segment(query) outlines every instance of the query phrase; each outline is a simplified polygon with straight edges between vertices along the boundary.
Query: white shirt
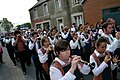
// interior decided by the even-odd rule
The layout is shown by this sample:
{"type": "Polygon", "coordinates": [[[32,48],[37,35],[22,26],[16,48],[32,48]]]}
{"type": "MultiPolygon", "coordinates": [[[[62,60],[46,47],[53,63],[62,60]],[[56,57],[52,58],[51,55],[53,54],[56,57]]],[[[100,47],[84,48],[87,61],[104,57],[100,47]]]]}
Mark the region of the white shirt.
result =
{"type": "MultiPolygon", "coordinates": [[[[75,80],[76,76],[70,72],[69,71],[66,73],[65,73],[64,77],[61,72],[58,68],[57,68],[53,66],[50,66],[50,79],[53,80],[75,80]]],[[[81,72],[84,74],[88,74],[90,71],[90,67],[84,64],[82,68],[79,64],[78,67],[80,69],[80,73],[81,72]]],[[[56,57],[55,60],[56,61],[58,61],[61,65],[65,65],[65,63],[63,61],[56,57]]]]}
{"type": "Polygon", "coordinates": [[[11,39],[9,38],[10,39],[5,39],[5,43],[10,43],[11,39]]]}
{"type": "Polygon", "coordinates": [[[14,46],[14,42],[16,41],[13,37],[12,39],[12,46],[14,46]]]}
{"type": "Polygon", "coordinates": [[[69,33],[68,31],[67,34],[64,34],[64,32],[61,32],[61,36],[65,39],[68,37],[69,33]]]}
{"type": "Polygon", "coordinates": [[[120,38],[118,41],[118,48],[120,48],[120,38]]]}
{"type": "Polygon", "coordinates": [[[52,41],[51,37],[48,37],[51,44],[54,45],[55,45],[56,41],[57,43],[57,39],[54,35],[53,39],[54,38],[52,41]]]}
{"type": "Polygon", "coordinates": [[[98,34],[102,35],[103,34],[103,30],[101,29],[99,29],[98,34]]]}
{"type": "Polygon", "coordinates": [[[87,40],[83,34],[85,33],[81,33],[81,38],[84,43],[89,43],[88,39],[89,39],[90,36],[92,40],[92,37],[88,34],[87,33],[88,37],[87,40]]]}
{"type": "Polygon", "coordinates": [[[118,48],[118,40],[116,38],[113,38],[113,36],[111,34],[108,35],[104,33],[101,36],[106,37],[107,39],[109,39],[110,44],[107,44],[107,49],[106,50],[108,50],[108,51],[113,52],[118,48]],[[112,37],[110,38],[110,37],[112,37]],[[112,39],[111,38],[112,38],[112,39]],[[113,40],[112,40],[113,39],[113,40]]]}
{"type": "Polygon", "coordinates": [[[80,40],[80,45],[79,43],[77,39],[75,42],[72,40],[70,40],[70,45],[71,49],[76,49],[77,45],[79,50],[81,48],[80,46],[81,43],[82,48],[83,47],[86,45],[80,40]]]}
{"type": "Polygon", "coordinates": [[[36,53],[39,47],[37,42],[37,40],[35,44],[30,41],[28,46],[31,51],[35,45],[36,51],[36,53]]]}
{"type": "Polygon", "coordinates": [[[38,49],[38,56],[41,63],[45,63],[48,59],[48,54],[47,53],[43,54],[44,53],[40,50],[42,49],[38,49]]]}
{"type": "MultiPolygon", "coordinates": [[[[97,76],[101,73],[102,73],[105,68],[108,67],[108,64],[107,64],[103,61],[99,66],[98,68],[97,63],[92,55],[90,57],[90,63],[95,63],[95,67],[92,71],[95,76],[97,76]]],[[[94,53],[95,53],[97,57],[102,54],[98,53],[95,49],[94,53]]],[[[111,61],[111,69],[114,70],[116,66],[113,65],[111,61]]],[[[105,53],[104,52],[104,54],[105,54],[105,53]]]]}

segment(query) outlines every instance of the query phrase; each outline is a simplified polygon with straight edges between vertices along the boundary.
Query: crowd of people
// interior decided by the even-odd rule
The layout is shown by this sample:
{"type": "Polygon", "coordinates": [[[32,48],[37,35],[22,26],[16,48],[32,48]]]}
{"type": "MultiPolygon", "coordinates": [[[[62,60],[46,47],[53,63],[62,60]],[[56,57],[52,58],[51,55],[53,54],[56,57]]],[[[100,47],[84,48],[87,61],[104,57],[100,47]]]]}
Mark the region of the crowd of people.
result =
{"type": "MultiPolygon", "coordinates": [[[[7,34],[4,38],[1,39],[1,43],[3,47],[5,46],[8,52],[10,58],[15,66],[17,66],[17,61],[20,61],[21,66],[21,70],[22,70],[24,75],[26,75],[27,71],[26,70],[26,65],[29,66],[31,65],[33,60],[36,74],[36,80],[85,80],[83,76],[81,75],[87,75],[91,74],[94,76],[92,80],[117,80],[117,72],[119,68],[120,54],[120,32],[116,29],[115,24],[115,20],[111,18],[110,18],[105,21],[101,23],[96,23],[96,25],[89,25],[89,23],[84,24],[86,25],[81,25],[81,24],[77,27],[74,22],[71,27],[65,26],[60,33],[56,26],[54,27],[48,31],[49,30],[44,30],[42,31],[38,30],[34,30],[23,32],[16,30],[12,33],[7,34]]],[[[0,47],[0,62],[4,64],[4,60],[2,60],[2,56],[3,50],[2,52],[2,47],[0,47]]]]}

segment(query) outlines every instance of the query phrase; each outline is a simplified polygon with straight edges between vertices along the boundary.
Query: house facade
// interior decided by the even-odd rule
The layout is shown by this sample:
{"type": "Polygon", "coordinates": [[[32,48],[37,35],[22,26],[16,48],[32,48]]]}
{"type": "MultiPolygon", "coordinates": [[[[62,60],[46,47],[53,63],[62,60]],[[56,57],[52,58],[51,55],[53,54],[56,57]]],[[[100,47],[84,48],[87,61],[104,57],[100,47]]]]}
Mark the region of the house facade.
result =
{"type": "Polygon", "coordinates": [[[47,30],[51,29],[51,28],[56,26],[57,27],[60,32],[61,30],[64,26],[66,26],[71,27],[72,23],[76,23],[77,25],[82,24],[84,24],[83,14],[82,9],[83,11],[82,6],[82,2],[85,0],[38,0],[38,2],[30,9],[29,9],[32,25],[33,28],[36,29],[38,28],[43,30],[44,29],[49,29],[47,30]]]}
{"type": "Polygon", "coordinates": [[[116,20],[116,24],[119,25],[120,25],[120,0],[95,0],[93,1],[89,0],[85,0],[83,6],[84,19],[85,23],[89,23],[94,25],[96,22],[100,22],[102,20],[107,20],[108,18],[112,18],[116,20]]]}

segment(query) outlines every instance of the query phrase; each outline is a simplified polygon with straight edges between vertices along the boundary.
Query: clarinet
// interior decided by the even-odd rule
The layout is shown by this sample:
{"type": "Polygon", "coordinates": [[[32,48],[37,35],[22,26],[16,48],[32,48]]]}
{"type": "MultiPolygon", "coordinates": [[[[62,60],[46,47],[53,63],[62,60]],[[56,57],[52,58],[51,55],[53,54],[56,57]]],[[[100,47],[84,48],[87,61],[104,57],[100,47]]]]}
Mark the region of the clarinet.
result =
{"type": "MultiPolygon", "coordinates": [[[[95,67],[95,63],[90,63],[81,59],[79,62],[87,65],[91,68],[94,68],[95,67]]],[[[69,57],[72,58],[72,56],[69,57]]]]}
{"type": "Polygon", "coordinates": [[[94,68],[95,67],[95,63],[90,63],[86,61],[82,60],[80,60],[80,62],[89,66],[90,67],[94,68]]]}

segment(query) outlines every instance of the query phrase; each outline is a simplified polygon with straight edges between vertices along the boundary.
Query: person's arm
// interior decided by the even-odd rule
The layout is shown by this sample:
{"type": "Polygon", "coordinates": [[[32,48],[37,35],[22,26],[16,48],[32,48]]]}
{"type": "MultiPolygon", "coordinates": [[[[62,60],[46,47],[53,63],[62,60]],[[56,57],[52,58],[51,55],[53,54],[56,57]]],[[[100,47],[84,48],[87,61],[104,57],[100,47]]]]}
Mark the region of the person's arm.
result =
{"type": "Polygon", "coordinates": [[[114,70],[117,66],[117,62],[115,66],[113,62],[111,62],[111,70],[114,70]]]}
{"type": "Polygon", "coordinates": [[[32,50],[35,45],[35,44],[30,41],[28,47],[29,45],[29,49],[32,50]]]}
{"type": "Polygon", "coordinates": [[[51,66],[50,69],[50,79],[53,80],[75,80],[75,78],[76,78],[74,74],[73,74],[69,71],[63,76],[61,72],[58,68],[51,66]]]}
{"type": "Polygon", "coordinates": [[[82,34],[81,37],[82,42],[87,43],[88,43],[88,41],[82,34]]]}
{"type": "Polygon", "coordinates": [[[97,63],[91,54],[90,59],[90,63],[95,63],[95,67],[92,71],[95,76],[97,76],[102,73],[105,68],[109,66],[103,61],[99,66],[99,68],[97,64],[97,63]]]}
{"type": "Polygon", "coordinates": [[[75,43],[72,39],[70,42],[70,45],[71,49],[75,49],[76,48],[78,44],[78,40],[75,41],[75,43]]]}
{"type": "Polygon", "coordinates": [[[116,38],[111,44],[107,44],[107,48],[106,51],[114,52],[116,50],[118,46],[118,40],[116,38]]]}
{"type": "Polygon", "coordinates": [[[14,38],[12,38],[12,46],[16,46],[16,42],[14,38]]]}
{"type": "Polygon", "coordinates": [[[43,54],[43,53],[40,48],[38,51],[38,56],[41,63],[45,63],[48,59],[48,53],[43,54]]]}
{"type": "Polygon", "coordinates": [[[67,34],[63,34],[65,33],[61,32],[61,36],[65,39],[68,37],[69,33],[68,31],[67,34]]]}
{"type": "Polygon", "coordinates": [[[86,44],[81,40],[80,41],[81,45],[83,48],[86,44]]]}
{"type": "Polygon", "coordinates": [[[53,40],[49,37],[48,36],[50,43],[54,45],[55,41],[56,43],[56,39],[55,36],[53,40]]]}
{"type": "Polygon", "coordinates": [[[78,64],[78,69],[79,67],[80,72],[86,75],[91,71],[90,67],[88,65],[84,64],[78,64]]]}

